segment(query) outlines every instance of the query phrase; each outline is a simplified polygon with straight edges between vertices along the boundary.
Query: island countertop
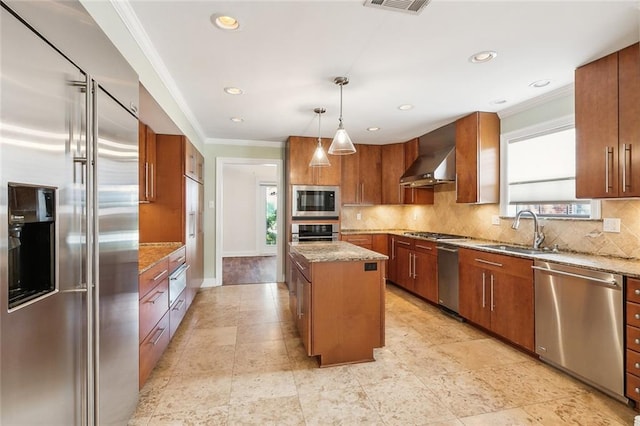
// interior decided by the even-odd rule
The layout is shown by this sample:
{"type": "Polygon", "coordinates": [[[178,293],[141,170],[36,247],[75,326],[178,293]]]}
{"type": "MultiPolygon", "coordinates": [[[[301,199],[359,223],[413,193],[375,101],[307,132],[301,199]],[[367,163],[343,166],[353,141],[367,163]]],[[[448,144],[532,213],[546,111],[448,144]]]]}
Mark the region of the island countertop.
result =
{"type": "Polygon", "coordinates": [[[361,261],[375,261],[388,259],[388,256],[366,249],[344,241],[334,241],[332,242],[294,242],[290,243],[290,250],[302,256],[311,263],[318,262],[361,261]]]}

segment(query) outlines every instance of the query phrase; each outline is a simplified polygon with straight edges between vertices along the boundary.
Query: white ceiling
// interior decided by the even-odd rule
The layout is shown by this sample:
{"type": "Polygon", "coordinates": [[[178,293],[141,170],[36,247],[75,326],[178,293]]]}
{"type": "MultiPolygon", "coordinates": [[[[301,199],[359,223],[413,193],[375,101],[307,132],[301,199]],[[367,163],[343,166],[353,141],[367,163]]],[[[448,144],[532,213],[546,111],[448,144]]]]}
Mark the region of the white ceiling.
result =
{"type": "MultiPolygon", "coordinates": [[[[128,0],[135,15],[129,25],[141,26],[149,40],[139,40],[140,44],[152,43],[145,51],[202,137],[209,141],[248,140],[282,142],[290,135],[319,136],[315,106],[328,109],[322,120],[322,137],[333,137],[339,113],[339,87],[332,82],[336,76],[347,76],[351,82],[344,87],[344,125],[355,143],[384,144],[409,140],[476,110],[499,111],[572,84],[575,68],[639,40],[640,1],[477,1],[434,0],[418,15],[364,7],[364,0],[232,1],[172,1],[128,0]],[[210,16],[215,13],[231,14],[240,21],[240,29],[227,33],[211,25],[210,16]],[[473,64],[467,58],[482,50],[495,50],[499,56],[489,63],[473,64]],[[241,88],[245,93],[235,97],[222,92],[227,85],[241,88]],[[528,85],[538,79],[551,79],[551,85],[536,89],[528,85]],[[414,104],[413,110],[399,111],[399,104],[414,104]],[[232,123],[230,117],[243,117],[243,123],[232,123]],[[372,125],[382,128],[376,133],[365,130],[372,125]],[[491,102],[501,99],[508,101],[499,105],[491,102]]],[[[152,122],[142,107],[141,118],[152,122]]]]}

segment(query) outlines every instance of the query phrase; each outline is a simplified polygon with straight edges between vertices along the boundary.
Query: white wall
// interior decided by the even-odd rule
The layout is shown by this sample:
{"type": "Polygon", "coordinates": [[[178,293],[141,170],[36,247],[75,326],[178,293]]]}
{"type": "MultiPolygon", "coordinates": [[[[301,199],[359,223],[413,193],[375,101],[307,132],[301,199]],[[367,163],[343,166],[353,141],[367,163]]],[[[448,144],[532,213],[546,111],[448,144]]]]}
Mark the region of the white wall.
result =
{"type": "Polygon", "coordinates": [[[257,243],[257,233],[262,231],[257,226],[257,217],[259,208],[258,203],[258,186],[260,182],[269,182],[274,183],[278,181],[277,168],[273,166],[240,164],[225,164],[223,168],[222,191],[222,253],[222,257],[239,256],[254,256],[264,254],[257,243]]]}

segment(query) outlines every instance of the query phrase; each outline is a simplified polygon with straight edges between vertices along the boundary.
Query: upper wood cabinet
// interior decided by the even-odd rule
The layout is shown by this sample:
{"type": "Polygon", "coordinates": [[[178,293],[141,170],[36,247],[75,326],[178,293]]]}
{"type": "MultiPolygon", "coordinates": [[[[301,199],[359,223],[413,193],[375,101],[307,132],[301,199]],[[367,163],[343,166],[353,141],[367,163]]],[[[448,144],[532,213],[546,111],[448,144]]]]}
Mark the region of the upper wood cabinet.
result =
{"type": "MultiPolygon", "coordinates": [[[[402,195],[402,204],[414,204],[418,205],[427,204],[434,204],[434,187],[424,187],[418,188],[404,187],[402,195]]],[[[403,174],[413,163],[418,158],[419,152],[419,138],[414,138],[404,144],[404,167],[403,174]]]]}
{"type": "Polygon", "coordinates": [[[156,136],[153,130],[148,126],[139,121],[139,201],[144,202],[151,202],[155,200],[156,196],[156,136]]]}
{"type": "MultiPolygon", "coordinates": [[[[294,185],[341,185],[341,168],[342,156],[328,156],[331,165],[327,167],[310,167],[309,165],[317,145],[317,138],[306,137],[290,136],[287,143],[287,153],[286,160],[289,179],[289,184],[294,185]]],[[[331,139],[322,139],[322,144],[326,152],[331,142],[331,139]]]]}
{"type": "Polygon", "coordinates": [[[370,205],[381,204],[381,145],[370,145],[356,144],[356,153],[342,156],[342,167],[341,194],[342,204],[366,204],[370,205]]]}
{"type": "Polygon", "coordinates": [[[205,182],[204,181],[204,158],[202,154],[185,138],[185,159],[184,163],[185,171],[185,175],[201,183],[205,182]]]}
{"type": "Polygon", "coordinates": [[[382,204],[402,204],[404,188],[400,185],[399,181],[406,169],[405,164],[405,149],[403,143],[395,143],[381,146],[381,174],[381,200],[382,204]]]}
{"type": "Polygon", "coordinates": [[[499,202],[500,154],[500,121],[496,113],[484,112],[475,112],[456,121],[456,203],[473,203],[482,204],[499,202]]]}
{"type": "Polygon", "coordinates": [[[637,43],[626,48],[576,69],[575,76],[576,173],[576,197],[581,198],[599,198],[636,197],[640,196],[640,125],[640,47],[637,43]]]}

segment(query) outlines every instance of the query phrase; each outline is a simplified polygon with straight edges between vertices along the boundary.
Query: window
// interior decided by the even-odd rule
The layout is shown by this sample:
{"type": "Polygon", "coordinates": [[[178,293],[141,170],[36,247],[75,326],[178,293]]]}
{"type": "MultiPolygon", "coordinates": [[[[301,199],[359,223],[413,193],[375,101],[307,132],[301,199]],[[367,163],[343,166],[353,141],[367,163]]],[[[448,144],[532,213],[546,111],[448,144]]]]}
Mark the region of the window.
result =
{"type": "Polygon", "coordinates": [[[508,203],[502,206],[502,212],[508,216],[515,216],[519,210],[529,209],[544,217],[590,218],[599,216],[599,203],[575,198],[575,128],[572,122],[559,125],[554,125],[542,126],[534,130],[523,131],[518,134],[506,135],[503,147],[503,161],[506,166],[503,170],[505,176],[503,192],[508,203]]]}

